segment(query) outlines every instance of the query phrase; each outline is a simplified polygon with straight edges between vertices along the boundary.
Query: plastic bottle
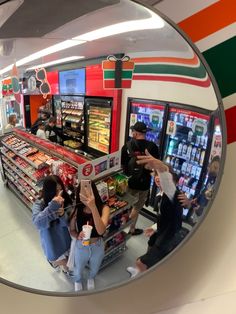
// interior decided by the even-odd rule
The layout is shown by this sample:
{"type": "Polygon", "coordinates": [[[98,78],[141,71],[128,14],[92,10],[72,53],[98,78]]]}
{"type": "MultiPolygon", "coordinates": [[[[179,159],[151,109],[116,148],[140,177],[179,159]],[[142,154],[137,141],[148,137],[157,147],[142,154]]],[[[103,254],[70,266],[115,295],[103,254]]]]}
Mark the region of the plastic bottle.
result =
{"type": "Polygon", "coordinates": [[[175,161],[174,166],[174,168],[177,172],[179,165],[179,158],[176,158],[175,161]]]}
{"type": "Polygon", "coordinates": [[[181,156],[182,154],[183,144],[181,141],[178,146],[178,148],[177,155],[181,156]]]}
{"type": "Polygon", "coordinates": [[[205,155],[205,150],[202,150],[200,158],[200,165],[202,166],[204,161],[205,155]]]}
{"type": "Polygon", "coordinates": [[[191,143],[188,147],[187,151],[186,156],[187,159],[190,160],[192,148],[192,147],[191,143]]]}
{"type": "Polygon", "coordinates": [[[191,129],[188,133],[188,141],[191,142],[192,141],[193,133],[191,129]]]}
{"type": "Polygon", "coordinates": [[[182,156],[185,157],[186,156],[188,147],[186,143],[183,145],[182,154],[182,156]]]}
{"type": "Polygon", "coordinates": [[[175,141],[173,140],[171,140],[169,144],[168,151],[167,153],[170,155],[172,155],[175,144],[175,141]]]}

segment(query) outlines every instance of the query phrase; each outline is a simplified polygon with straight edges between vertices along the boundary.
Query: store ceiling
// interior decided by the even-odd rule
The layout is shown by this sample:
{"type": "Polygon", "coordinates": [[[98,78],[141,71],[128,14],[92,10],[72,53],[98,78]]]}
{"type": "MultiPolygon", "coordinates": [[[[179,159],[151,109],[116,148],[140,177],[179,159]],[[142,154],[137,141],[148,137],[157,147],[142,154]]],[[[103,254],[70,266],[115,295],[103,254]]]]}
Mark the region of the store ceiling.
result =
{"type": "MultiPolygon", "coordinates": [[[[7,20],[2,26],[0,20],[0,70],[18,60],[47,47],[87,32],[109,25],[125,21],[148,18],[150,14],[141,8],[133,9],[134,2],[123,0],[51,0],[11,0],[0,4],[0,15],[2,9],[11,3],[23,2],[18,8],[7,20]]],[[[87,59],[94,58],[101,56],[129,51],[133,52],[142,51],[171,51],[184,52],[188,51],[188,47],[179,34],[169,25],[166,22],[164,28],[160,29],[137,31],[139,32],[127,32],[122,34],[97,40],[52,54],[42,59],[27,64],[21,68],[22,71],[29,66],[42,63],[69,56],[78,55],[83,56],[87,59]]],[[[155,4],[161,1],[145,0],[147,4],[155,4]]]]}

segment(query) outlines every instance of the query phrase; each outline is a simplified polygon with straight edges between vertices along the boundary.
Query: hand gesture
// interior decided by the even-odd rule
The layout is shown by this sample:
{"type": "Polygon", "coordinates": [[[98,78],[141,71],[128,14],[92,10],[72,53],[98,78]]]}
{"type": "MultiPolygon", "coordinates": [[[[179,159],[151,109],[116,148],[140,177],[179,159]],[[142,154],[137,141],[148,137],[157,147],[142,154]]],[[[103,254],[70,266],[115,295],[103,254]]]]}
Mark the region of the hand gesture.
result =
{"type": "Polygon", "coordinates": [[[57,202],[62,208],[64,204],[64,198],[62,197],[63,191],[62,189],[52,200],[57,202]]]}
{"type": "Polygon", "coordinates": [[[154,233],[155,232],[152,228],[148,228],[144,230],[144,235],[148,237],[151,237],[154,233]]]}
{"type": "Polygon", "coordinates": [[[149,153],[147,149],[145,149],[145,153],[146,155],[137,156],[137,164],[142,165],[144,165],[145,168],[149,170],[153,170],[153,169],[158,171],[159,172],[163,172],[168,170],[168,167],[160,160],[155,158],[149,153]]]}
{"type": "Polygon", "coordinates": [[[59,208],[57,212],[59,216],[59,217],[63,216],[65,212],[63,207],[59,208]]]}
{"type": "Polygon", "coordinates": [[[190,208],[191,206],[191,200],[189,199],[188,198],[182,191],[178,196],[178,199],[180,203],[183,207],[190,208]]]}
{"type": "Polygon", "coordinates": [[[85,186],[83,193],[85,194],[80,193],[80,199],[82,203],[90,209],[92,210],[96,207],[95,202],[95,198],[92,190],[91,190],[86,187],[85,186]]]}

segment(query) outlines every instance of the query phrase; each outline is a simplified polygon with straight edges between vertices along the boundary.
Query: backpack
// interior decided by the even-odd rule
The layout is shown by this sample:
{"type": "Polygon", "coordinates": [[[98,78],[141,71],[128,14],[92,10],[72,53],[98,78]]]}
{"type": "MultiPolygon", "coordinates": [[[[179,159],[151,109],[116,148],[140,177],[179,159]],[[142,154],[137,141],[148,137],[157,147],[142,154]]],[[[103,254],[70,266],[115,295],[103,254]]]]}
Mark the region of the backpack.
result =
{"type": "Polygon", "coordinates": [[[149,189],[150,181],[150,171],[146,169],[143,165],[138,165],[137,162],[137,156],[144,155],[145,155],[145,152],[141,151],[139,148],[137,143],[130,140],[127,144],[127,151],[130,158],[127,167],[127,172],[126,174],[130,177],[128,181],[130,189],[131,188],[141,190],[145,190],[149,189]]]}

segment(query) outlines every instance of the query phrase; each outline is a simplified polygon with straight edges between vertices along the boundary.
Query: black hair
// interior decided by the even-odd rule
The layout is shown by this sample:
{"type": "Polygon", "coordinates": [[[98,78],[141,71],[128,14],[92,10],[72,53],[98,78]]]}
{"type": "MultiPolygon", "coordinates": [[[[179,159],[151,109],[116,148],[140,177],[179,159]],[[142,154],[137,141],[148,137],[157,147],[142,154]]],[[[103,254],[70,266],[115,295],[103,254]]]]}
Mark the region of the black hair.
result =
{"type": "Polygon", "coordinates": [[[48,206],[48,204],[57,194],[57,185],[60,185],[63,191],[62,196],[64,199],[64,207],[66,207],[70,204],[72,204],[72,201],[70,197],[67,192],[66,193],[65,187],[60,177],[56,175],[50,175],[45,178],[43,183],[42,196],[44,203],[44,207],[48,206]]]}
{"type": "Polygon", "coordinates": [[[177,184],[179,180],[179,176],[174,170],[172,166],[168,163],[164,162],[164,164],[168,167],[169,171],[169,174],[170,172],[173,178],[174,183],[177,184]]]}
{"type": "MultiPolygon", "coordinates": [[[[77,210],[77,217],[78,219],[80,215],[78,214],[82,213],[85,206],[80,199],[80,196],[81,184],[79,184],[76,191],[76,202],[75,211],[72,212],[71,218],[73,217],[76,210],[77,210]]],[[[102,214],[102,210],[104,206],[104,205],[99,194],[96,186],[94,182],[92,181],[91,180],[91,185],[93,192],[95,200],[95,203],[97,208],[100,215],[102,214]]]]}

